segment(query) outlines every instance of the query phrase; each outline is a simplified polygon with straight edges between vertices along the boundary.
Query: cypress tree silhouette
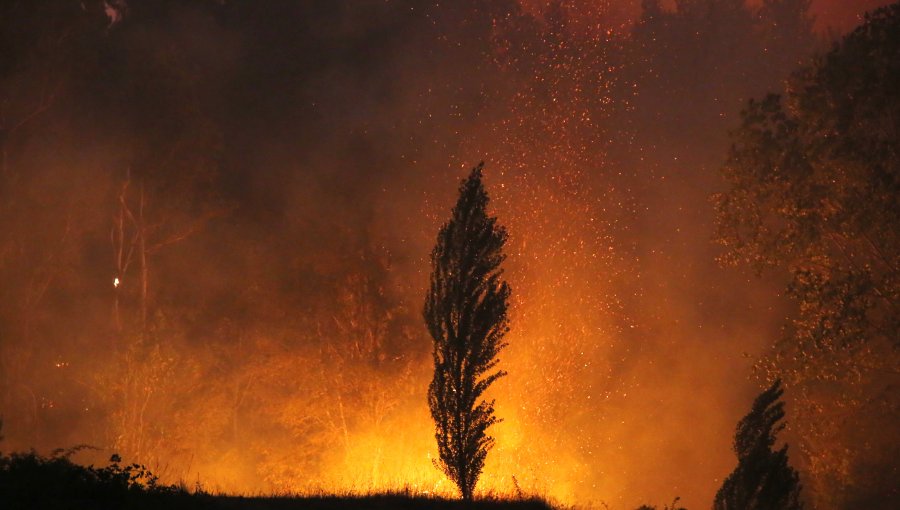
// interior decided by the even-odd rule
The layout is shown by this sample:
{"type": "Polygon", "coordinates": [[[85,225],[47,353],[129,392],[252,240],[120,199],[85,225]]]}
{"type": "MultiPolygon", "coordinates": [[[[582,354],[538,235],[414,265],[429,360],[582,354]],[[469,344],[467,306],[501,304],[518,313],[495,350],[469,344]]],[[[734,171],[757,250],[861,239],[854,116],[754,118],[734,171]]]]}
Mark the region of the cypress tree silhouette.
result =
{"type": "Polygon", "coordinates": [[[452,211],[451,219],[441,227],[431,257],[432,273],[423,313],[433,344],[434,375],[428,391],[429,408],[435,423],[439,457],[434,463],[456,484],[464,500],[471,500],[487,454],[495,442],[486,432],[490,426],[500,421],[494,414],[494,401],[478,401],[491,384],[507,373],[496,369],[498,362],[497,355],[506,345],[502,338],[509,331],[507,313],[510,288],[502,278],[501,264],[505,258],[502,249],[507,237],[506,230],[485,212],[489,199],[482,183],[483,162],[471,171],[471,175],[460,184],[458,201],[452,211]]]}
{"type": "Polygon", "coordinates": [[[797,472],[788,464],[787,445],[782,446],[778,451],[772,451],[778,433],[785,427],[781,422],[785,415],[783,402],[779,400],[783,393],[780,380],[776,380],[771,387],[757,397],[750,412],[738,423],[734,443],[734,449],[738,458],[738,465],[722,484],[715,497],[714,510],[798,510],[803,507],[799,497],[801,488],[797,472]]]}

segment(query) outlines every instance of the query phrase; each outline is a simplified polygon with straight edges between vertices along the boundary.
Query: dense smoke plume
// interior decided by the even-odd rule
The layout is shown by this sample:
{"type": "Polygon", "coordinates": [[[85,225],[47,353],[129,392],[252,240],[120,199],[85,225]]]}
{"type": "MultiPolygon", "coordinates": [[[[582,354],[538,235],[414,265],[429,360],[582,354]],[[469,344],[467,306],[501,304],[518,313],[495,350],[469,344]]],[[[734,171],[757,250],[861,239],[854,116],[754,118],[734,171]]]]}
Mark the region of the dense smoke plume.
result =
{"type": "Polygon", "coordinates": [[[447,492],[453,488],[430,463],[436,449],[426,403],[431,345],[421,318],[430,252],[439,226],[447,217],[460,179],[482,159],[494,210],[509,232],[507,275],[513,290],[509,346],[500,358],[509,375],[494,386],[500,423],[479,489],[509,493],[534,491],[573,504],[607,502],[619,509],[680,497],[687,508],[704,508],[734,464],[731,432],[761,386],[751,367],[779,335],[787,306],[778,293],[784,282],[717,267],[709,195],[722,187],[716,171],[727,150],[727,135],[747,98],[780,89],[789,74],[827,44],[829,26],[841,31],[857,24],[845,1],[815,2],[784,26],[756,1],[570,2],[468,0],[429,4],[413,0],[320,1],[180,0],[109,2],[9,2],[0,8],[0,145],[0,382],[4,450],[90,444],[151,466],[165,478],[235,492],[393,489],[447,492]]]}

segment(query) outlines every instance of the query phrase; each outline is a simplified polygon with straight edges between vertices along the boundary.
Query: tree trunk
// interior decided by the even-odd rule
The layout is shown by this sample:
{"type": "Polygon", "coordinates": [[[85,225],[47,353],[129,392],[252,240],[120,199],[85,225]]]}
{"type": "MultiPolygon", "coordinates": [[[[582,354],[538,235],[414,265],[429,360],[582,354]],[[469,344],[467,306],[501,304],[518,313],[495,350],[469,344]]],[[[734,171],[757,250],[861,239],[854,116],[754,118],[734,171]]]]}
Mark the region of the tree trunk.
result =
{"type": "Polygon", "coordinates": [[[146,333],[146,324],[148,301],[148,283],[149,273],[147,259],[146,236],[146,229],[144,219],[144,190],[142,185],[140,190],[138,235],[141,270],[140,316],[142,333],[146,333]]]}

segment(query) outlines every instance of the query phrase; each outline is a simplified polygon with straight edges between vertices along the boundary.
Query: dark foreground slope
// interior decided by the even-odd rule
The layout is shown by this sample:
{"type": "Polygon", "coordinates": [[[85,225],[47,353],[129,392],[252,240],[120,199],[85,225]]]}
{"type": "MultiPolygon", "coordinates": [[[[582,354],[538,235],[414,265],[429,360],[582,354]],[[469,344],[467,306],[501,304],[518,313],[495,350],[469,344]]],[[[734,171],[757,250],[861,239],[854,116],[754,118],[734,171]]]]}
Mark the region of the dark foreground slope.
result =
{"type": "Polygon", "coordinates": [[[158,483],[158,479],[143,466],[135,464],[121,465],[118,457],[114,456],[110,465],[100,468],[81,466],[70,461],[71,452],[58,452],[49,458],[32,453],[0,455],[0,507],[5,510],[34,509],[100,509],[172,510],[193,509],[226,510],[306,510],[385,509],[408,510],[431,509],[449,510],[462,509],[493,510],[551,510],[552,506],[539,499],[508,500],[492,498],[465,502],[434,497],[413,495],[401,492],[360,496],[244,497],[213,495],[158,483]]]}
{"type": "Polygon", "coordinates": [[[185,499],[184,504],[193,504],[197,502],[198,506],[186,506],[177,508],[242,509],[263,510],[332,510],[355,509],[396,509],[400,510],[427,509],[454,510],[468,509],[489,510],[551,510],[551,506],[539,499],[521,500],[483,499],[467,502],[437,498],[395,494],[384,494],[353,497],[327,496],[288,498],[244,498],[209,496],[185,499]]]}
{"type": "Polygon", "coordinates": [[[508,500],[492,499],[467,502],[437,498],[399,495],[377,495],[346,497],[336,496],[298,497],[237,497],[182,493],[169,495],[151,494],[131,495],[124,498],[119,497],[113,498],[102,497],[89,499],[49,497],[42,496],[11,501],[0,501],[0,507],[7,509],[86,509],[184,510],[188,509],[219,510],[346,510],[351,509],[374,510],[423,510],[428,509],[451,510],[552,510],[551,506],[540,500],[508,500]]]}
{"type": "Polygon", "coordinates": [[[0,501],[0,507],[11,510],[26,509],[113,509],[166,510],[198,509],[209,510],[346,510],[351,509],[374,510],[423,510],[428,509],[451,510],[552,510],[551,506],[540,500],[509,500],[491,499],[468,502],[436,498],[387,494],[349,497],[331,496],[301,497],[240,497],[182,493],[168,495],[152,494],[130,495],[126,497],[66,498],[42,496],[0,501]]]}

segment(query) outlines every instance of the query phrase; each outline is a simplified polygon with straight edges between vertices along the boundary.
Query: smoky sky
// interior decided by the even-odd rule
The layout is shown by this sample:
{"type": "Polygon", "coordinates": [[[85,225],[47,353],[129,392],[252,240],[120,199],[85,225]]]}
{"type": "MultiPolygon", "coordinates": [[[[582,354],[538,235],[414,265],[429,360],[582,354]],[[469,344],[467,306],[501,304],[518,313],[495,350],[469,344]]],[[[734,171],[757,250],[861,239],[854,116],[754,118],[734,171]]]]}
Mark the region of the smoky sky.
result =
{"type": "Polygon", "coordinates": [[[114,3],[121,16],[111,20],[98,2],[10,8],[21,20],[2,24],[10,52],[2,62],[4,143],[2,293],[4,446],[46,449],[83,443],[150,456],[171,479],[207,479],[211,487],[245,492],[325,488],[363,481],[378,489],[437,478],[428,459],[434,435],[424,409],[430,346],[420,315],[435,234],[450,212],[460,177],[482,160],[493,209],[510,233],[506,266],[513,290],[511,345],[502,357],[511,375],[498,384],[498,446],[487,465],[486,483],[500,491],[522,486],[571,503],[609,501],[618,507],[668,503],[676,495],[690,508],[705,506],[732,466],[731,433],[760,386],[751,366],[779,335],[788,305],[779,293],[783,280],[718,267],[709,195],[723,187],[718,171],[745,100],[781,89],[789,73],[825,45],[829,27],[842,33],[858,23],[859,13],[887,2],[813,1],[817,41],[780,60],[756,51],[755,32],[722,25],[709,31],[723,43],[703,47],[680,37],[657,48],[635,44],[630,30],[640,15],[640,2],[422,1],[159,0],[114,3]],[[115,254],[116,220],[124,206],[146,212],[148,289],[142,299],[138,257],[124,271],[115,254]],[[357,405],[345,418],[344,401],[357,405]]]}
{"type": "MultiPolygon", "coordinates": [[[[385,109],[443,90],[448,99],[470,100],[490,77],[479,75],[479,53],[485,51],[485,25],[492,16],[512,10],[515,2],[435,4],[416,2],[305,2],[277,1],[264,5],[225,2],[211,13],[208,5],[182,3],[129,5],[127,23],[141,24],[146,37],[171,38],[204,82],[202,102],[209,104],[209,112],[220,119],[227,141],[224,176],[236,200],[252,203],[251,211],[283,207],[284,173],[290,173],[311,159],[325,156],[314,149],[343,144],[345,150],[329,156],[351,159],[328,167],[341,186],[358,186],[362,193],[346,190],[352,196],[365,195],[390,165],[371,161],[380,157],[388,161],[409,150],[409,134],[398,131],[420,120],[399,116],[384,123],[385,109]],[[290,158],[294,169],[284,169],[284,157],[290,158]],[[452,86],[445,80],[453,75],[452,86]]],[[[832,2],[815,1],[811,10],[820,29],[845,30],[859,21],[863,12],[886,2],[874,0],[866,2],[832,2]]],[[[638,13],[637,2],[611,3],[598,9],[601,23],[632,22],[638,13]]],[[[524,4],[539,16],[546,3],[524,4]]],[[[477,115],[477,106],[466,114],[477,115]]],[[[154,116],[152,104],[146,114],[154,116]]]]}

